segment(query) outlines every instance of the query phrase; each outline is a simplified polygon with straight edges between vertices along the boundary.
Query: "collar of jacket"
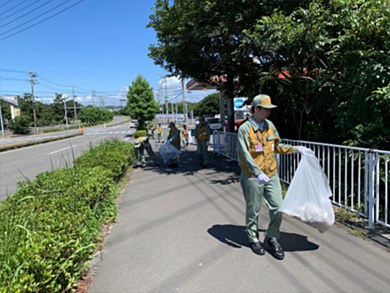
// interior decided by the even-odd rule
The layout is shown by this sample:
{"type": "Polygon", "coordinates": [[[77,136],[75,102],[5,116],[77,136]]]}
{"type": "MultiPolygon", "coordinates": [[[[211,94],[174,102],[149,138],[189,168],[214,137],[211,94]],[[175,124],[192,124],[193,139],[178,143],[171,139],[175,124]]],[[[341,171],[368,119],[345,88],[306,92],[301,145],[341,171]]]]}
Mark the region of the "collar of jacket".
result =
{"type": "MultiPolygon", "coordinates": [[[[257,132],[259,129],[258,125],[254,120],[251,116],[251,118],[249,120],[255,132],[257,132]]],[[[264,129],[269,129],[269,125],[267,120],[266,119],[262,122],[264,122],[264,129]]]]}

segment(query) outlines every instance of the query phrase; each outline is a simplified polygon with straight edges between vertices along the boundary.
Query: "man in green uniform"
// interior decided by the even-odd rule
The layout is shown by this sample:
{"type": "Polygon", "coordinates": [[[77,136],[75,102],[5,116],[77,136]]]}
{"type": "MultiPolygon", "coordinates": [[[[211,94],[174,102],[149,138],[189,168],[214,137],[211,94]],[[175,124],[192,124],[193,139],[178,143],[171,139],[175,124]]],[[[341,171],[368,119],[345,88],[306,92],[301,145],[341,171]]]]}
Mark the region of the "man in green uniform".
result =
{"type": "Polygon", "coordinates": [[[277,164],[275,158],[275,153],[281,154],[285,154],[312,152],[310,149],[299,146],[292,146],[280,143],[280,136],[273,123],[267,119],[272,109],[278,107],[271,104],[271,98],[267,95],[258,95],[253,99],[251,111],[252,115],[249,120],[240,126],[238,133],[238,151],[241,170],[240,181],[246,203],[246,229],[252,251],[257,254],[264,255],[265,251],[259,240],[258,227],[258,218],[263,197],[269,209],[270,221],[269,225],[265,233],[264,243],[268,245],[274,257],[280,260],[284,259],[284,252],[278,240],[280,236],[280,227],[282,219],[282,213],[278,211],[283,202],[279,177],[277,171],[277,164]]]}
{"type": "Polygon", "coordinates": [[[187,151],[188,143],[188,131],[187,126],[184,122],[183,127],[181,131],[181,137],[183,144],[185,150],[187,151]]]}
{"type": "MultiPolygon", "coordinates": [[[[170,143],[171,144],[180,151],[180,131],[175,127],[175,123],[174,122],[170,122],[168,126],[169,128],[169,132],[166,143],[170,143]]],[[[176,167],[180,166],[179,165],[179,156],[175,158],[174,158],[169,166],[176,167]]]]}
{"type": "Polygon", "coordinates": [[[145,149],[149,156],[156,166],[160,166],[160,165],[154,152],[149,141],[149,139],[146,135],[145,137],[138,137],[134,143],[134,148],[136,160],[136,166],[139,167],[139,166],[144,167],[146,166],[146,162],[144,152],[145,149]]]}
{"type": "Polygon", "coordinates": [[[155,134],[156,126],[152,120],[150,127],[151,132],[152,134],[152,138],[155,139],[155,134]]]}
{"type": "Polygon", "coordinates": [[[159,123],[158,121],[157,132],[158,143],[160,143],[162,139],[163,128],[160,121],[159,123]]]}
{"type": "Polygon", "coordinates": [[[195,135],[197,142],[197,154],[200,161],[199,165],[203,167],[204,168],[206,168],[208,163],[208,157],[207,150],[209,143],[210,138],[211,130],[209,126],[205,121],[204,117],[200,115],[199,120],[199,124],[196,125],[195,134],[195,135]]]}

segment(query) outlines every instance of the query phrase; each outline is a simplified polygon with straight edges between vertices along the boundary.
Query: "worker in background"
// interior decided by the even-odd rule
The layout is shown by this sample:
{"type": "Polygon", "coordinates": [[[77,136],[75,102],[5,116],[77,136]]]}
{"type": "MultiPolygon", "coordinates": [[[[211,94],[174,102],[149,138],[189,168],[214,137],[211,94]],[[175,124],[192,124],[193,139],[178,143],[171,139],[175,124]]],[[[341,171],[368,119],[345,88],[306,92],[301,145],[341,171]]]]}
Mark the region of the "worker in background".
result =
{"type": "Polygon", "coordinates": [[[187,124],[185,123],[184,122],[183,127],[181,130],[181,139],[185,150],[187,151],[188,143],[188,133],[187,124]]]}
{"type": "Polygon", "coordinates": [[[156,126],[154,122],[152,120],[151,126],[150,124],[150,129],[152,134],[152,138],[155,139],[155,134],[156,126]]]}
{"type": "Polygon", "coordinates": [[[245,117],[243,121],[238,125],[237,130],[238,132],[239,127],[245,123],[245,122],[249,120],[250,116],[250,114],[248,113],[244,115],[246,116],[245,117]]]}
{"type": "Polygon", "coordinates": [[[162,127],[161,122],[158,122],[157,129],[157,133],[158,143],[160,143],[162,139],[163,128],[162,127]]]}
{"type": "Polygon", "coordinates": [[[207,150],[209,143],[210,138],[211,130],[208,124],[203,116],[199,116],[199,122],[196,126],[195,132],[195,136],[197,141],[197,153],[200,163],[199,165],[203,167],[204,168],[206,168],[208,164],[208,157],[207,150]]]}
{"type": "MultiPolygon", "coordinates": [[[[169,127],[169,131],[166,143],[172,144],[174,147],[180,151],[180,132],[176,127],[174,122],[170,122],[168,126],[169,127]]],[[[169,166],[174,167],[179,167],[179,161],[180,157],[178,156],[175,158],[174,158],[169,166]]]]}

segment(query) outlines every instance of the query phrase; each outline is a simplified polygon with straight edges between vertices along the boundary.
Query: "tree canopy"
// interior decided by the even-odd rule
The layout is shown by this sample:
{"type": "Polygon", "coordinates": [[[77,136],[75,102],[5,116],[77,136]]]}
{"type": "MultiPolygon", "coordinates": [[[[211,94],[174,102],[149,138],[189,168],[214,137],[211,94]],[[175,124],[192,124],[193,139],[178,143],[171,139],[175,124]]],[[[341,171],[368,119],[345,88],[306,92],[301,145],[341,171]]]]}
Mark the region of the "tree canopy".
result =
{"type": "MultiPolygon", "coordinates": [[[[246,0],[238,1],[223,1],[181,0],[171,1],[157,0],[148,26],[155,29],[158,42],[150,46],[150,55],[156,63],[172,73],[194,78],[200,82],[207,82],[212,75],[226,75],[228,81],[220,85],[229,100],[238,95],[252,98],[259,92],[269,94],[275,104],[279,105],[271,117],[276,123],[281,134],[290,138],[314,140],[389,149],[390,133],[389,103],[390,65],[390,21],[390,2],[383,0],[275,1],[246,0]]],[[[228,111],[230,121],[232,113],[228,111]]]]}
{"type": "Polygon", "coordinates": [[[297,138],[350,144],[370,147],[389,148],[389,130],[380,131],[386,135],[380,139],[372,130],[378,131],[386,124],[390,130],[390,121],[389,100],[385,101],[378,96],[378,91],[388,93],[388,86],[390,82],[390,21],[390,4],[386,1],[371,0],[357,1],[335,0],[329,2],[313,1],[308,9],[298,8],[289,16],[280,11],[275,11],[272,16],[263,16],[252,30],[246,32],[245,46],[251,47],[252,54],[258,58],[263,72],[260,79],[264,90],[271,92],[276,103],[282,106],[276,119],[285,125],[286,133],[294,133],[297,138]]]}
{"type": "MultiPolygon", "coordinates": [[[[199,102],[197,104],[195,108],[194,109],[194,115],[213,115],[218,114],[220,113],[219,102],[219,93],[213,93],[207,96],[199,102]]],[[[226,108],[226,104],[225,102],[225,106],[226,108]]]]}
{"type": "MultiPolygon", "coordinates": [[[[291,11],[298,4],[303,5],[309,1],[275,1],[253,0],[231,1],[179,0],[172,1],[156,0],[154,14],[150,15],[151,22],[147,25],[156,31],[158,43],[150,46],[150,57],[154,59],[154,62],[175,75],[181,74],[182,76],[195,78],[199,82],[209,82],[212,75],[227,75],[227,82],[218,86],[223,90],[229,101],[232,101],[235,95],[240,95],[244,92],[258,93],[259,87],[254,80],[258,78],[258,67],[245,47],[241,45],[244,38],[244,29],[251,29],[261,15],[269,15],[276,7],[285,11],[291,11]]],[[[233,128],[233,102],[228,108],[229,123],[233,128]]]]}

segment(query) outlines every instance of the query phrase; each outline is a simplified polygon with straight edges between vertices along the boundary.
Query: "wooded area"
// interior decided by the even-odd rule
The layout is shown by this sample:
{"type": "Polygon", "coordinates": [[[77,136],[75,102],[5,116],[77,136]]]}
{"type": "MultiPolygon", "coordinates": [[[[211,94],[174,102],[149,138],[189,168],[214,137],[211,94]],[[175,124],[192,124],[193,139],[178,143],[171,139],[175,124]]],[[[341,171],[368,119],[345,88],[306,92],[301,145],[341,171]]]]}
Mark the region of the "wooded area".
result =
{"type": "MultiPolygon", "coordinates": [[[[383,149],[390,149],[390,21],[390,3],[384,0],[353,1],[349,0],[317,1],[273,1],[245,0],[239,1],[157,0],[148,26],[155,30],[158,42],[150,46],[150,56],[156,64],[175,75],[194,78],[200,82],[209,82],[210,77],[216,75],[226,75],[227,81],[218,85],[229,101],[228,106],[232,110],[232,99],[236,96],[247,96],[251,98],[260,93],[269,94],[277,107],[270,118],[277,126],[282,137],[383,149]]],[[[229,125],[233,118],[230,110],[229,125]]]]}

